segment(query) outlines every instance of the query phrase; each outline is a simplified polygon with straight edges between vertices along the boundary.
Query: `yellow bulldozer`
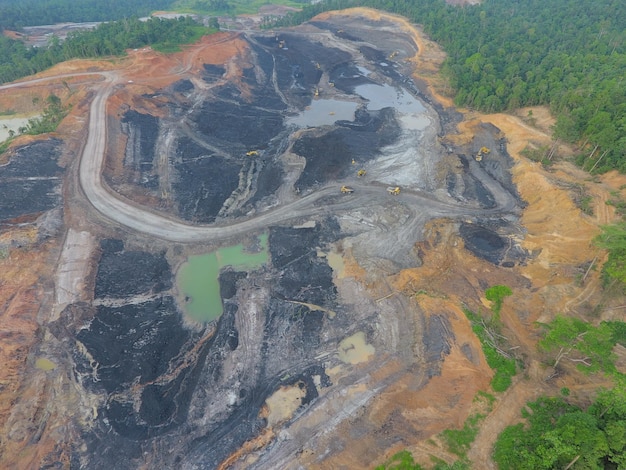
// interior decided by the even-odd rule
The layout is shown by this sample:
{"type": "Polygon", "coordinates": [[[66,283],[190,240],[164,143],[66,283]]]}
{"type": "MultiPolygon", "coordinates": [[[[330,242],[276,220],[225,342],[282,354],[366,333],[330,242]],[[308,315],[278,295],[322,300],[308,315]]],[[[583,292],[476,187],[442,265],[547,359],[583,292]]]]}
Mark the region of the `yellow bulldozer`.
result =
{"type": "Polygon", "coordinates": [[[361,177],[366,175],[366,170],[362,169],[359,169],[357,172],[357,177],[361,177]]]}
{"type": "Polygon", "coordinates": [[[387,192],[392,195],[399,195],[401,190],[400,187],[396,186],[397,187],[389,187],[387,188],[387,192]]]}
{"type": "Polygon", "coordinates": [[[342,186],[340,190],[342,194],[349,194],[354,192],[354,189],[348,186],[344,186],[346,185],[342,186]]]}

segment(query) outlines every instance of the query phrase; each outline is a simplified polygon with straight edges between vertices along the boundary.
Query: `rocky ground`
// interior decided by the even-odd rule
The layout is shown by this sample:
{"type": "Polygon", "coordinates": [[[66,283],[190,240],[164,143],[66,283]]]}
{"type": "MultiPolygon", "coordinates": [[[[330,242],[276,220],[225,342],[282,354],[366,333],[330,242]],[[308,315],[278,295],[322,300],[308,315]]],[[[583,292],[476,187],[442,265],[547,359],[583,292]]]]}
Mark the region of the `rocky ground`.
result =
{"type": "MultiPolygon", "coordinates": [[[[579,282],[591,262],[604,256],[589,243],[599,226],[615,217],[605,202],[625,181],[616,174],[593,180],[563,161],[548,170],[519,156],[524,146],[549,143],[550,116],[535,108],[533,127],[517,116],[474,114],[452,108],[437,70],[444,55],[418,29],[399,18],[361,9],[321,15],[303,26],[283,31],[220,32],[177,54],[162,56],[144,48],[117,62],[71,62],[44,74],[64,77],[64,86],[47,84],[75,106],[56,134],[29,142],[18,138],[0,170],[5,196],[0,204],[0,292],[3,370],[0,374],[0,461],[4,467],[29,468],[348,468],[372,466],[406,447],[427,465],[431,457],[455,461],[435,437],[441,430],[462,426],[478,390],[488,390],[491,373],[462,308],[487,311],[486,287],[504,283],[514,290],[501,311],[505,334],[527,371],[497,403],[469,454],[477,468],[490,468],[490,448],[499,430],[516,419],[524,400],[581,378],[562,377],[548,381],[535,346],[535,322],[562,312],[588,313],[602,295],[596,270],[579,282]],[[96,72],[107,70],[118,78],[107,102],[104,182],[108,191],[144,212],[194,226],[242,227],[226,240],[217,236],[187,244],[135,229],[91,206],[77,177],[91,99],[102,84],[96,72]],[[237,243],[255,252],[261,232],[268,235],[270,261],[258,269],[225,267],[218,276],[224,313],[213,323],[195,323],[186,314],[175,276],[187,257],[237,243]],[[585,215],[574,203],[581,187],[593,197],[594,215],[585,215]],[[474,157],[484,145],[491,150],[480,162],[474,157]],[[354,188],[354,194],[340,194],[342,184],[354,188]],[[388,194],[388,187],[400,187],[400,195],[388,194]],[[333,118],[350,109],[353,117],[333,118]]],[[[14,106],[29,90],[0,90],[0,105],[14,106]]],[[[616,316],[610,300],[603,299],[602,319],[616,316]]]]}

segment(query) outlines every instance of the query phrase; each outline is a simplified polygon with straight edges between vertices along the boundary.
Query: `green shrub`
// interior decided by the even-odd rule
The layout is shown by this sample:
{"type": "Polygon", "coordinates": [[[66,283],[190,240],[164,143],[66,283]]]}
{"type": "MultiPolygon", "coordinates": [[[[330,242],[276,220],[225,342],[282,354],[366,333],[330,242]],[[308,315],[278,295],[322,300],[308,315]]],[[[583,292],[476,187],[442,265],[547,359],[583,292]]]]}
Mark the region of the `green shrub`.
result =
{"type": "Polygon", "coordinates": [[[486,289],[485,294],[486,298],[493,303],[492,307],[492,311],[497,315],[499,315],[502,305],[504,298],[508,296],[512,295],[512,290],[508,286],[504,285],[496,285],[486,289]]]}
{"type": "Polygon", "coordinates": [[[490,325],[494,329],[498,329],[493,324],[489,325],[477,315],[469,310],[465,309],[465,313],[471,322],[473,331],[480,340],[483,351],[488,364],[495,372],[491,385],[494,391],[499,392],[505,391],[512,384],[512,377],[516,375],[517,369],[515,358],[504,356],[502,350],[498,348],[494,341],[497,340],[498,336],[491,334],[488,329],[490,325]]]}
{"type": "Polygon", "coordinates": [[[393,456],[384,464],[376,467],[376,470],[424,470],[419,464],[415,463],[412,455],[409,451],[405,450],[400,452],[399,452],[393,456]]]}
{"type": "Polygon", "coordinates": [[[470,415],[465,422],[463,428],[456,430],[450,429],[442,431],[442,437],[447,446],[449,451],[460,457],[464,458],[472,443],[474,441],[479,429],[479,423],[483,420],[485,416],[481,414],[470,415]]]}

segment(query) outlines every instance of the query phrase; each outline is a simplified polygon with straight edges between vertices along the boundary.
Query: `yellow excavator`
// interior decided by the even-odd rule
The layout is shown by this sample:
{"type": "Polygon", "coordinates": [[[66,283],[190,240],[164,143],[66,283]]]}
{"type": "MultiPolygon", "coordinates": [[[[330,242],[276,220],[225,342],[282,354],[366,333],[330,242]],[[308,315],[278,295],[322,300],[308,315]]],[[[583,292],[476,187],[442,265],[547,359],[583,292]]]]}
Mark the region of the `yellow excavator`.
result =
{"type": "Polygon", "coordinates": [[[366,170],[364,169],[359,169],[357,172],[357,177],[361,177],[366,175],[366,170]]]}
{"type": "Polygon", "coordinates": [[[259,152],[256,150],[251,150],[245,153],[247,154],[245,155],[250,156],[255,156],[259,155],[259,152]]]}
{"type": "Polygon", "coordinates": [[[392,195],[399,195],[401,190],[399,186],[398,188],[397,186],[395,187],[389,187],[387,188],[387,192],[392,195]]]}
{"type": "Polygon", "coordinates": [[[354,192],[354,189],[348,186],[345,186],[345,185],[341,187],[340,191],[344,194],[349,194],[354,192]]]}
{"type": "Polygon", "coordinates": [[[481,147],[475,158],[475,160],[479,162],[482,161],[483,157],[484,157],[490,153],[490,149],[484,146],[482,147],[481,147]]]}

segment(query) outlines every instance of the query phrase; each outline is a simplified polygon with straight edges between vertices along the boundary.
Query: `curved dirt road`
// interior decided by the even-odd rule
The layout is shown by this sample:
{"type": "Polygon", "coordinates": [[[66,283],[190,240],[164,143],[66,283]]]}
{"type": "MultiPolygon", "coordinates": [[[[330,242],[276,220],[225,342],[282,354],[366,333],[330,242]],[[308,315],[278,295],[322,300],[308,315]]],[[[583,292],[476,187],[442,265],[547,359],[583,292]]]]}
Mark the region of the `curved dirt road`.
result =
{"type": "MultiPolygon", "coordinates": [[[[245,220],[226,225],[192,225],[140,207],[116,194],[106,187],[102,180],[102,174],[107,137],[106,124],[106,109],[107,101],[117,83],[117,75],[112,70],[52,76],[0,86],[0,90],[28,86],[66,77],[98,75],[105,79],[98,89],[90,108],[88,134],[80,159],[79,177],[80,185],[90,204],[104,216],[112,221],[135,231],[169,241],[187,243],[203,242],[230,238],[248,232],[265,229],[270,225],[301,217],[316,215],[333,210],[350,210],[382,203],[389,198],[383,185],[351,183],[358,190],[348,197],[339,195],[339,183],[326,186],[313,193],[245,220]]],[[[432,217],[490,214],[512,211],[517,205],[514,197],[476,165],[470,165],[470,171],[480,174],[480,178],[495,198],[498,207],[491,209],[485,209],[444,202],[421,192],[403,191],[400,201],[407,202],[420,208],[421,219],[428,215],[432,217]]]]}
{"type": "MultiPolygon", "coordinates": [[[[338,184],[329,185],[309,195],[246,220],[223,226],[201,226],[184,223],[133,205],[110,192],[102,182],[102,173],[106,143],[106,104],[115,84],[111,74],[106,74],[108,81],[100,88],[91,105],[90,110],[88,137],[82,153],[79,172],[81,186],[89,202],[102,214],[113,221],[136,231],[169,241],[182,242],[197,242],[224,239],[265,228],[269,225],[304,216],[308,216],[326,212],[330,208],[344,210],[366,206],[388,197],[384,188],[373,185],[358,185],[358,191],[348,197],[339,196],[338,184]],[[326,200],[324,204],[316,205],[318,200],[336,198],[330,206],[326,200]]],[[[498,208],[489,210],[480,209],[446,203],[427,196],[415,193],[404,194],[403,198],[413,199],[424,210],[442,216],[482,214],[509,211],[517,205],[514,198],[497,183],[488,179],[487,185],[498,203],[498,208]]]]}

